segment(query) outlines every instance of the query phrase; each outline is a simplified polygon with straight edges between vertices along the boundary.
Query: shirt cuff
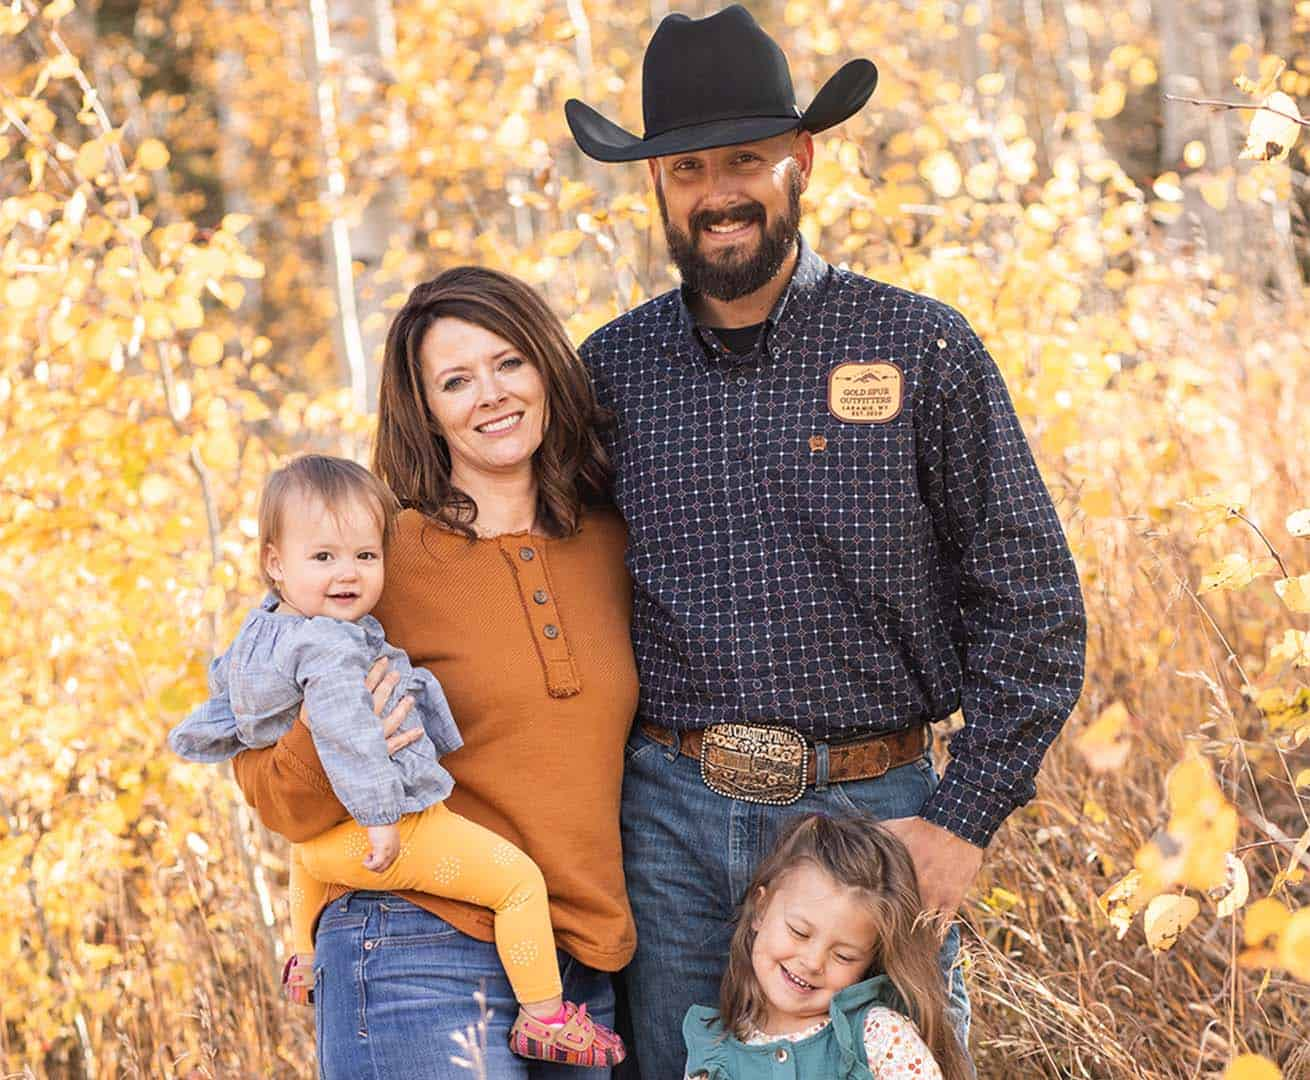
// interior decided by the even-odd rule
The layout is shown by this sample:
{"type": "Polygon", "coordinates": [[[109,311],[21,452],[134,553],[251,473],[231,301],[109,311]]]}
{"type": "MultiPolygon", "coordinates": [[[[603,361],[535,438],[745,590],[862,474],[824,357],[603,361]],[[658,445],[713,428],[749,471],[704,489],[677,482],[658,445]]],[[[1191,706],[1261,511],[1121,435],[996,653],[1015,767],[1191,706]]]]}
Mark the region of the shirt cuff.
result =
{"type": "Polygon", "coordinates": [[[952,768],[949,764],[939,785],[920,810],[919,816],[947,830],[977,847],[985,848],[1001,825],[1016,807],[1010,798],[975,786],[953,774],[952,768]]]}

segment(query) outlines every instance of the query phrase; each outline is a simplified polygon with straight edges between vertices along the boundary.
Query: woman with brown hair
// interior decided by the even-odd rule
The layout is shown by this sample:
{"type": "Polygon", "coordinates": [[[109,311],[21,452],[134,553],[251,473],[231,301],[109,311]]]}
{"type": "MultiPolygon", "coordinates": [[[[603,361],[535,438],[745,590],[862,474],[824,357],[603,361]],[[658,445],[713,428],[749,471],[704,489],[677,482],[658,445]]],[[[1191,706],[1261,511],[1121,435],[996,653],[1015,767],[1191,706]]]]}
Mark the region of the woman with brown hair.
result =
{"type": "MultiPolygon", "coordinates": [[[[507,839],[538,863],[547,883],[566,999],[588,1001],[601,1024],[612,1024],[613,998],[609,977],[630,959],[636,939],[624,887],[619,838],[619,797],[625,745],[638,695],[628,630],[632,592],[623,564],[624,530],[618,515],[602,506],[609,465],[595,433],[601,418],[585,371],[556,316],[528,285],[497,271],[467,267],[448,271],[415,289],[390,328],[385,351],[374,468],[404,506],[386,554],[386,585],[375,612],[390,641],[440,680],[465,741],[442,761],[456,780],[450,808],[507,839]]],[[[318,920],[314,986],[319,1061],[324,1077],[463,1078],[452,1035],[485,1027],[484,1072],[498,1080],[609,1075],[608,1068],[576,1069],[511,1056],[507,1044],[516,1006],[495,951],[489,910],[421,893],[353,892],[331,889],[318,920]]],[[[327,782],[305,724],[299,723],[275,746],[236,758],[237,781],[268,827],[294,841],[307,840],[347,816],[327,782]]],[[[374,689],[378,702],[390,694],[389,677],[374,689]]],[[[403,738],[391,738],[394,753],[405,753],[403,738]]],[[[459,865],[436,871],[457,876],[459,865]]]]}

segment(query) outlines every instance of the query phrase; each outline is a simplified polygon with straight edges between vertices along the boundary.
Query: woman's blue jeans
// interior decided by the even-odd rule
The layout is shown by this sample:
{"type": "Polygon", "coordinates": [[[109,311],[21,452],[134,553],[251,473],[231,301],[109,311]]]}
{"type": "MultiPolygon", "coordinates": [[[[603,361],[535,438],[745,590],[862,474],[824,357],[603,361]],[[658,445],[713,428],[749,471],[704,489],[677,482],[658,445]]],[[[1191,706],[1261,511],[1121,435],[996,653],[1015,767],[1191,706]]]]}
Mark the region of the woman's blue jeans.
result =
{"type": "MultiPolygon", "coordinates": [[[[734,907],[742,897],[758,862],[770,849],[780,825],[794,817],[815,811],[835,815],[859,810],[881,819],[915,816],[938,782],[927,757],[891,770],[877,779],[809,787],[800,801],[788,806],[768,806],[725,798],[704,786],[697,762],[657,742],[636,729],[627,744],[622,806],[622,834],[627,887],[638,930],[638,952],[624,973],[633,1026],[633,1050],[643,1080],[681,1079],[686,1058],[681,1028],[685,1011],[693,1004],[716,1005],[732,932],[734,907]]],[[[940,955],[949,979],[952,1019],[958,1034],[967,1042],[970,1008],[961,972],[954,964],[959,948],[959,930],[953,926],[940,955]]],[[[820,762],[820,777],[826,777],[826,762],[820,762]]]]}
{"type": "MultiPolygon", "coordinates": [[[[611,1075],[610,1069],[584,1069],[524,1060],[510,1053],[506,1041],[518,1009],[493,945],[471,938],[436,916],[389,893],[354,892],[332,902],[320,916],[315,955],[315,1012],[320,1076],[326,1080],[472,1080],[475,1074],[454,1061],[466,1056],[451,1034],[476,1030],[483,1013],[473,994],[482,989],[490,1015],[485,1034],[485,1075],[492,1080],[603,1080],[611,1075]]],[[[560,952],[565,999],[585,1004],[600,1023],[613,1026],[614,998],[610,975],[590,968],[560,952]]]]}

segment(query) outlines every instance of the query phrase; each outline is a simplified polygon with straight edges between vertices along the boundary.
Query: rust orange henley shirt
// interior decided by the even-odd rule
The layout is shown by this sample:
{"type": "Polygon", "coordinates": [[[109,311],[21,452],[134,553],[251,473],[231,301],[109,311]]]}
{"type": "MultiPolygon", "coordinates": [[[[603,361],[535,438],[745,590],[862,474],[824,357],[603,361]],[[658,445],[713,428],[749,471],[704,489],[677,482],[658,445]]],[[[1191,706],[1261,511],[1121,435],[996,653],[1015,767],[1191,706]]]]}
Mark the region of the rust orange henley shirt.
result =
{"type": "MultiPolygon", "coordinates": [[[[466,745],[441,760],[457,781],[448,806],[518,845],[539,864],[546,880],[557,942],[568,954],[597,969],[612,971],[625,966],[635,948],[635,931],[625,891],[620,849],[619,802],[625,743],[637,704],[637,681],[629,636],[631,587],[623,561],[625,534],[621,519],[609,510],[588,512],[577,535],[561,539],[515,534],[472,541],[427,522],[416,510],[403,511],[386,554],[386,585],[375,614],[391,642],[440,680],[466,745]]],[[[237,782],[268,828],[296,842],[309,839],[347,816],[327,782],[308,730],[300,722],[273,748],[245,751],[234,760],[237,782]]],[[[419,893],[399,894],[481,941],[493,940],[491,911],[419,893]]],[[[347,890],[333,886],[328,902],[347,890]]]]}

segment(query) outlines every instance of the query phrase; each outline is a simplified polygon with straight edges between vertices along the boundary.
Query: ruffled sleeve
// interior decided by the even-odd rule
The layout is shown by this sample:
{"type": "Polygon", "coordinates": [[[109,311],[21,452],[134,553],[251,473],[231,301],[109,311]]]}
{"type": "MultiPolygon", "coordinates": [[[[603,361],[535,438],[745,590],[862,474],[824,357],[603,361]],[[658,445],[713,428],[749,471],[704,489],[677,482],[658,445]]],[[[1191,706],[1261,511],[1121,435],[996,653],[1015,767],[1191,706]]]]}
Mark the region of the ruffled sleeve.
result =
{"type": "Polygon", "coordinates": [[[942,1080],[941,1071],[915,1025],[909,1018],[898,1012],[884,1007],[874,1006],[867,1011],[863,1024],[862,1039],[870,1071],[875,1080],[942,1080]]]}
{"type": "Polygon", "coordinates": [[[232,711],[228,695],[228,654],[224,653],[210,663],[208,678],[210,698],[188,714],[185,719],[169,732],[168,743],[172,750],[185,759],[200,763],[211,764],[227,760],[246,748],[239,737],[236,719],[232,711]]]}
{"type": "Polygon", "coordinates": [[[870,1069],[864,1043],[864,1017],[871,1008],[881,1008],[885,1011],[902,1008],[899,995],[887,975],[879,975],[846,988],[834,997],[829,1007],[833,1036],[838,1046],[841,1059],[841,1080],[867,1080],[870,1069]]]}
{"type": "Polygon", "coordinates": [[[382,640],[381,653],[389,660],[390,670],[399,672],[402,676],[397,692],[388,704],[388,711],[399,703],[402,694],[409,693],[416,702],[405,724],[406,729],[412,720],[420,724],[434,745],[438,755],[452,753],[464,744],[444,691],[439,682],[429,670],[411,663],[406,653],[382,640]]]}
{"type": "Polygon", "coordinates": [[[718,1020],[718,1010],[705,1006],[691,1006],[683,1021],[683,1034],[688,1053],[685,1071],[687,1077],[709,1080],[730,1080],[728,1055],[724,1045],[723,1032],[718,1020]]]}

